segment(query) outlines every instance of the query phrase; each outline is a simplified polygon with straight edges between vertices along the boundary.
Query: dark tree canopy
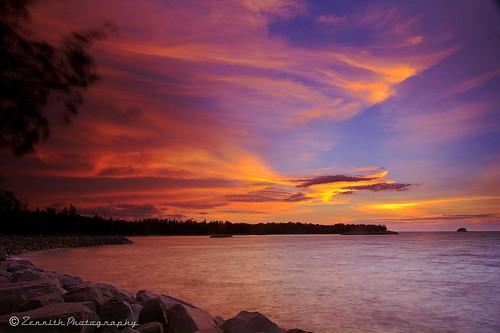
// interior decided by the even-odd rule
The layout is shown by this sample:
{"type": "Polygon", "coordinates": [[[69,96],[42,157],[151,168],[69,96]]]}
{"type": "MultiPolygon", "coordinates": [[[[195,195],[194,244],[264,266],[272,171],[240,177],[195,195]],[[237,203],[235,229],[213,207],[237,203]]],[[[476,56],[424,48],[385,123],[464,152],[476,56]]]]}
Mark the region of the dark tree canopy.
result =
{"type": "Polygon", "coordinates": [[[0,0],[0,147],[12,150],[13,154],[20,155],[30,152],[40,140],[46,140],[49,135],[49,124],[47,116],[47,108],[50,100],[55,100],[63,105],[63,120],[68,121],[76,113],[83,100],[82,95],[85,90],[98,79],[95,62],[88,50],[91,42],[96,39],[104,38],[102,31],[94,30],[83,32],[73,32],[64,38],[60,46],[51,45],[49,42],[36,39],[26,28],[30,19],[27,7],[31,2],[30,0],[0,0]]]}

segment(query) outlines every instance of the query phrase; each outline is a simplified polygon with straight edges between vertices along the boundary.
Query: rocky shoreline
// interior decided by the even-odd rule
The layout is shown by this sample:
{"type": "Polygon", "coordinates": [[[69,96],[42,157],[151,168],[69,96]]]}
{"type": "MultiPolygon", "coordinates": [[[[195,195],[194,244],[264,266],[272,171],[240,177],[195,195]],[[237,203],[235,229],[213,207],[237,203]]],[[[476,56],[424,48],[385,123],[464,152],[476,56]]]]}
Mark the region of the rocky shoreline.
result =
{"type": "Polygon", "coordinates": [[[26,252],[44,250],[56,248],[78,247],[82,247],[103,245],[126,244],[132,243],[133,242],[124,236],[102,235],[45,235],[41,236],[37,235],[0,235],[0,259],[4,259],[10,256],[18,255],[26,252]]]}
{"type": "MultiPolygon", "coordinates": [[[[83,280],[79,277],[45,270],[36,267],[27,260],[11,259],[0,259],[0,332],[62,332],[145,333],[308,333],[299,329],[283,329],[263,315],[257,312],[242,311],[234,317],[226,320],[220,317],[213,317],[207,312],[193,305],[170,296],[158,294],[144,290],[133,293],[121,290],[111,285],[83,280]]],[[[3,254],[17,254],[34,249],[26,245],[19,247],[6,247],[2,240],[2,247],[10,250],[3,254]]],[[[108,244],[103,241],[119,241],[119,238],[93,238],[99,245],[108,244]]],[[[66,247],[76,244],[81,241],[63,243],[65,238],[56,238],[66,247]]],[[[80,242],[90,247],[90,238],[80,242]]],[[[40,242],[32,246],[40,247],[40,242]]],[[[23,243],[18,239],[17,245],[23,243]]],[[[51,246],[40,249],[57,247],[51,246]]]]}

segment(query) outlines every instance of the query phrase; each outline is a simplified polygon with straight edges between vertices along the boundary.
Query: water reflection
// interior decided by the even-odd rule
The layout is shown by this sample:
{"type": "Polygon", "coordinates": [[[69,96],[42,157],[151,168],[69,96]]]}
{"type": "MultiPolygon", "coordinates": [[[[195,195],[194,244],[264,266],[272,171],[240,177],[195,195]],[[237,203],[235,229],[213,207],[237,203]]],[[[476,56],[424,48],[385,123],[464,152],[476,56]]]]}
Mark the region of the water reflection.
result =
{"type": "Polygon", "coordinates": [[[184,299],[210,311],[212,315],[233,316],[242,309],[259,310],[284,327],[299,327],[317,332],[500,332],[500,233],[464,233],[405,233],[395,236],[342,236],[338,235],[246,236],[227,238],[187,237],[133,237],[135,244],[127,245],[45,251],[29,255],[29,259],[41,267],[79,275],[86,279],[105,282],[133,291],[145,288],[184,299]]]}

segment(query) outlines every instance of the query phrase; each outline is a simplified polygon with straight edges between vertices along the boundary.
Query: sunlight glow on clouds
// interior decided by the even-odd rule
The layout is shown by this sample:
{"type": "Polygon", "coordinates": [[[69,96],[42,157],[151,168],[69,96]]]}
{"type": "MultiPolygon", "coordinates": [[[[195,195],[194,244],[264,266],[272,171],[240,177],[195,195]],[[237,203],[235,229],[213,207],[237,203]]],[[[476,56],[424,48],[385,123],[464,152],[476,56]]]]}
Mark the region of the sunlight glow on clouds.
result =
{"type": "Polygon", "coordinates": [[[366,218],[391,218],[386,212],[411,213],[416,217],[444,215],[450,210],[457,216],[500,213],[486,202],[500,193],[485,194],[481,172],[490,175],[489,181],[500,184],[498,163],[490,162],[498,153],[498,145],[484,143],[497,139],[499,100],[493,91],[498,91],[500,66],[494,55],[500,47],[492,32],[481,45],[474,34],[486,36],[482,23],[494,19],[490,4],[464,3],[462,9],[451,3],[413,5],[405,3],[332,4],[326,1],[255,0],[158,2],[152,1],[57,1],[39,2],[32,10],[35,32],[55,40],[61,32],[86,28],[111,20],[118,30],[94,48],[102,81],[90,91],[82,111],[70,127],[60,126],[55,113],[52,140],[21,161],[6,156],[2,169],[14,176],[6,182],[35,205],[72,202],[89,213],[94,212],[133,218],[141,216],[177,216],[251,221],[300,219],[314,222],[357,221],[366,218]],[[460,198],[476,198],[477,210],[465,205],[462,211],[452,205],[460,198]],[[475,179],[476,188],[464,185],[461,169],[475,179]],[[476,151],[475,162],[456,162],[472,150],[476,151]],[[482,160],[490,160],[488,170],[478,171],[482,160]],[[443,212],[418,209],[440,206],[443,212]]]}

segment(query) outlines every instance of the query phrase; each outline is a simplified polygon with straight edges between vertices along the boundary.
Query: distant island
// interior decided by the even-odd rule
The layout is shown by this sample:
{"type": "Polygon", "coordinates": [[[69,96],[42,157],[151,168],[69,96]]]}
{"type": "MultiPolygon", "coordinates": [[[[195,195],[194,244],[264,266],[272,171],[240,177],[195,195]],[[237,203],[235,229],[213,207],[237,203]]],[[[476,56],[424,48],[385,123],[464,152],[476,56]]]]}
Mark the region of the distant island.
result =
{"type": "Polygon", "coordinates": [[[457,232],[467,232],[467,229],[462,227],[460,228],[459,229],[458,227],[457,232]]]}

